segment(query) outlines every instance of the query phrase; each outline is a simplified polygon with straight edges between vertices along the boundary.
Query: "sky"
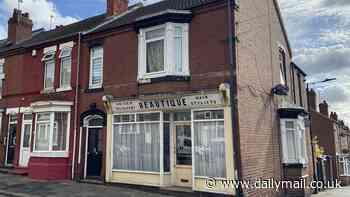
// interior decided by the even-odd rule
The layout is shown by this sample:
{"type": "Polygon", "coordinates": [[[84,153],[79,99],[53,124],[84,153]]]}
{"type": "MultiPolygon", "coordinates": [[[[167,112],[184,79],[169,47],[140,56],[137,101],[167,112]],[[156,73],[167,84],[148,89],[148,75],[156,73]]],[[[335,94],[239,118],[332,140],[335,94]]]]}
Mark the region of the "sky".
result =
{"type": "MultiPolygon", "coordinates": [[[[279,0],[280,5],[286,28],[293,52],[293,61],[303,69],[304,69],[309,76],[307,81],[312,82],[322,80],[326,78],[338,78],[335,82],[320,84],[311,86],[320,93],[322,99],[326,99],[330,106],[331,110],[336,111],[340,117],[350,124],[350,33],[350,0],[279,0]]],[[[24,0],[20,7],[24,12],[29,12],[34,22],[34,29],[44,27],[48,29],[57,25],[64,25],[92,16],[103,13],[106,6],[105,4],[106,0],[24,0]]],[[[13,9],[18,6],[17,0],[0,0],[0,39],[7,37],[7,21],[13,9]]],[[[159,0],[146,0],[146,3],[152,3],[159,0]]]]}
{"type": "Polygon", "coordinates": [[[279,0],[281,9],[288,35],[293,51],[293,60],[309,75],[308,82],[320,81],[326,78],[338,78],[333,82],[325,83],[311,86],[320,93],[322,99],[326,99],[330,106],[331,110],[336,111],[340,117],[350,124],[350,30],[350,0],[279,0]]]}

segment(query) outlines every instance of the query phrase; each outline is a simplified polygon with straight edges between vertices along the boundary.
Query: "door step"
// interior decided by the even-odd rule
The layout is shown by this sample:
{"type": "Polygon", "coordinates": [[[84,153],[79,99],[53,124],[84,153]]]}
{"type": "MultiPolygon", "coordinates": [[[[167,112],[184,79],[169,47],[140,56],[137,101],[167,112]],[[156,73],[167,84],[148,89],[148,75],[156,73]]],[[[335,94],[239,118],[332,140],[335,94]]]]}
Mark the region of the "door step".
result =
{"type": "Polygon", "coordinates": [[[19,168],[20,169],[8,168],[0,168],[0,173],[10,174],[23,176],[27,176],[28,174],[28,173],[27,169],[23,169],[19,168]]]}
{"type": "Polygon", "coordinates": [[[90,184],[102,185],[106,184],[101,180],[97,179],[83,179],[78,182],[90,184]]]}
{"type": "Polygon", "coordinates": [[[167,187],[162,187],[159,189],[167,191],[182,192],[192,193],[194,192],[191,187],[184,187],[174,186],[171,186],[167,187]]]}

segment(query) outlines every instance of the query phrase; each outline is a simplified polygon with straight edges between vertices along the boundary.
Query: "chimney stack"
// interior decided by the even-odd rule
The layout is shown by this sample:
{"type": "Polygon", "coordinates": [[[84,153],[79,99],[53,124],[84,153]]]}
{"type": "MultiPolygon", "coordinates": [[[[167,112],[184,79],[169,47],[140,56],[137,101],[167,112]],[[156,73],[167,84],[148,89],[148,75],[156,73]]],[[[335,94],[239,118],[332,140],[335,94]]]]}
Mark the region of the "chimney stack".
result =
{"type": "Polygon", "coordinates": [[[8,40],[12,42],[12,43],[16,43],[23,40],[30,38],[31,38],[32,34],[32,30],[33,24],[32,20],[30,18],[28,13],[22,13],[22,11],[17,9],[14,9],[12,17],[8,20],[8,40]]]}
{"type": "Polygon", "coordinates": [[[120,14],[128,10],[128,0],[107,0],[107,16],[119,15],[120,14]]]}
{"type": "Polygon", "coordinates": [[[338,121],[338,116],[336,112],[331,112],[330,118],[335,121],[338,121]]]}
{"type": "Polygon", "coordinates": [[[326,101],[323,101],[323,103],[319,104],[320,112],[322,114],[328,117],[329,117],[328,104],[326,101]]]}
{"type": "Polygon", "coordinates": [[[309,104],[308,105],[310,106],[308,106],[310,110],[318,111],[317,110],[317,99],[316,99],[317,97],[316,92],[312,89],[307,92],[308,100],[309,104]]]}

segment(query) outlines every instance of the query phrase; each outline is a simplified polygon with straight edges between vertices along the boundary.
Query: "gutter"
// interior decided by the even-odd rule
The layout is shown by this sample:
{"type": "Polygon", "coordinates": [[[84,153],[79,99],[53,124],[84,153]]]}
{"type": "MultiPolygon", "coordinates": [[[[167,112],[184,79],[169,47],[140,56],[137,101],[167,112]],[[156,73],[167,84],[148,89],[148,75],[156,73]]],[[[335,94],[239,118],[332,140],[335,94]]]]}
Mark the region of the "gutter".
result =
{"type": "MultiPolygon", "coordinates": [[[[72,167],[71,172],[71,176],[72,180],[74,180],[75,174],[75,163],[76,145],[76,139],[78,127],[78,110],[79,84],[80,63],[81,45],[81,32],[79,32],[78,35],[78,52],[77,57],[78,55],[77,64],[76,81],[75,86],[74,113],[74,131],[73,136],[74,134],[73,140],[72,167]]],[[[79,145],[80,147],[80,144],[79,145]]]]}
{"type": "MultiPolygon", "coordinates": [[[[228,36],[229,44],[228,42],[229,58],[229,65],[230,77],[229,81],[230,85],[230,91],[231,113],[231,120],[233,136],[234,155],[233,155],[235,163],[235,178],[238,182],[242,181],[242,166],[241,159],[240,142],[239,125],[238,106],[237,97],[238,93],[237,84],[237,72],[236,74],[237,66],[236,68],[237,63],[236,58],[237,60],[236,51],[237,53],[236,46],[236,31],[235,22],[236,24],[235,17],[235,10],[236,0],[227,0],[228,24],[228,36]]],[[[236,190],[236,197],[243,197],[244,195],[243,189],[241,184],[239,184],[236,190]]]]}

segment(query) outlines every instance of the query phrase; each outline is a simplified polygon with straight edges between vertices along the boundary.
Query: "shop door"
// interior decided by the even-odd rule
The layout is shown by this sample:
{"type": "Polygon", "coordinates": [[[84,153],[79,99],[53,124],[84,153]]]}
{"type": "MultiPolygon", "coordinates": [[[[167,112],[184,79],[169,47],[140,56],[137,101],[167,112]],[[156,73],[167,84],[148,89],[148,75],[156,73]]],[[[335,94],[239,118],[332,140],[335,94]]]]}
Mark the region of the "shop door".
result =
{"type": "Polygon", "coordinates": [[[192,147],[191,128],[191,124],[190,122],[188,123],[176,123],[174,129],[174,135],[175,159],[174,157],[175,165],[174,173],[175,175],[175,184],[176,186],[187,187],[192,187],[192,147]]]}
{"type": "Polygon", "coordinates": [[[21,141],[20,158],[19,165],[22,167],[27,167],[30,155],[30,151],[29,147],[30,147],[31,136],[32,124],[30,123],[25,123],[25,121],[22,127],[21,137],[21,141]]]}
{"type": "Polygon", "coordinates": [[[86,172],[87,178],[98,178],[101,176],[102,162],[103,155],[102,144],[102,129],[100,128],[88,128],[88,138],[87,143],[88,141],[87,148],[87,170],[86,172]]]}
{"type": "MultiPolygon", "coordinates": [[[[15,154],[16,140],[17,122],[15,121],[11,122],[10,122],[8,130],[7,141],[6,139],[7,143],[6,158],[6,163],[5,161],[6,166],[12,166],[13,164],[14,156],[15,154]]],[[[10,116],[10,119],[15,118],[10,116]]]]}

